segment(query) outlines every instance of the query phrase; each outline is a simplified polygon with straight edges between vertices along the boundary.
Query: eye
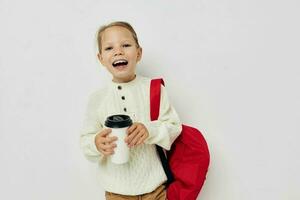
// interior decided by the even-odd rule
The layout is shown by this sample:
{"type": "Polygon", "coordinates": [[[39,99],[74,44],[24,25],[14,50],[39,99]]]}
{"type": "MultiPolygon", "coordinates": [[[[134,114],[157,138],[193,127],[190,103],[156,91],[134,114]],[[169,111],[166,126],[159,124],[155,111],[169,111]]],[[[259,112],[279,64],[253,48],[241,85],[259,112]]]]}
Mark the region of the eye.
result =
{"type": "Polygon", "coordinates": [[[131,44],[124,44],[123,47],[131,47],[131,44]]]}
{"type": "Polygon", "coordinates": [[[111,47],[107,47],[106,46],[105,51],[111,50],[113,48],[111,47]]]}

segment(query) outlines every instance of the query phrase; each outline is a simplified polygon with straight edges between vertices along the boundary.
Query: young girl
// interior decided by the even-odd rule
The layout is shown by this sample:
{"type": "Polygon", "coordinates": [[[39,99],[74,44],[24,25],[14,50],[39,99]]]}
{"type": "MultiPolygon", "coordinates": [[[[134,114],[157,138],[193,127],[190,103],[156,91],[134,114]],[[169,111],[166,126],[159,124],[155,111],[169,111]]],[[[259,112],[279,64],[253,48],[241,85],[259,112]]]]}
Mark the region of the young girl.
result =
{"type": "Polygon", "coordinates": [[[174,109],[170,104],[165,88],[161,87],[161,101],[159,119],[155,121],[150,121],[150,83],[151,79],[136,74],[136,64],[141,60],[142,54],[142,49],[139,44],[137,36],[131,25],[125,22],[114,22],[100,28],[97,35],[99,53],[98,58],[102,65],[105,66],[112,76],[112,81],[104,88],[94,92],[90,95],[85,118],[81,134],[80,143],[85,156],[90,160],[98,163],[100,182],[105,191],[106,199],[133,199],[166,200],[166,190],[164,184],[167,179],[156,151],[155,145],[159,145],[165,149],[169,150],[173,142],[179,135],[181,131],[181,124],[178,115],[174,109]],[[124,164],[114,164],[107,158],[113,154],[116,147],[115,141],[118,139],[110,136],[111,129],[104,128],[104,123],[107,117],[116,114],[122,114],[129,115],[134,121],[133,125],[128,128],[125,140],[130,149],[130,161],[124,164]]]}

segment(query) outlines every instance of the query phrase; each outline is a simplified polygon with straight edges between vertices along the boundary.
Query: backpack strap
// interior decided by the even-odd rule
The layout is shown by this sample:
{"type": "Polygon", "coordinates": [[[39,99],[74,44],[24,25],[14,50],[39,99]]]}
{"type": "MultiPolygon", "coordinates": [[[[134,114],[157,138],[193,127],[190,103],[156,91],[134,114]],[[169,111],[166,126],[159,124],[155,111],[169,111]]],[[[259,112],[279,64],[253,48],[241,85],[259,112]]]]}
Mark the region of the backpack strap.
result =
{"type": "Polygon", "coordinates": [[[152,81],[151,79],[150,90],[150,109],[151,121],[157,120],[159,116],[160,103],[161,89],[161,85],[164,85],[164,83],[163,79],[153,79],[152,81]]]}
{"type": "MultiPolygon", "coordinates": [[[[161,89],[161,85],[164,85],[164,83],[163,79],[153,79],[151,80],[150,89],[150,111],[151,121],[157,120],[159,116],[160,105],[161,89]]],[[[164,151],[161,146],[156,145],[156,149],[159,156],[165,173],[167,177],[166,187],[167,186],[174,181],[174,179],[167,159],[165,155],[164,151]]]]}

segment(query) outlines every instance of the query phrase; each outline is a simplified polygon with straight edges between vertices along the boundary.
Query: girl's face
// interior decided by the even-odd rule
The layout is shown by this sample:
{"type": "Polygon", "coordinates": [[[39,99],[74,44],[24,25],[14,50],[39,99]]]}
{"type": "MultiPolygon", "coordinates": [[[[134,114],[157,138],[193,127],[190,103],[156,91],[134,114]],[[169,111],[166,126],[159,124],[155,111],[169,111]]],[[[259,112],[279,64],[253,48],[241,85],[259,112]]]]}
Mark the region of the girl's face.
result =
{"type": "Polygon", "coordinates": [[[114,82],[127,82],[133,80],[135,76],[136,65],[138,61],[140,61],[142,54],[142,49],[137,47],[136,43],[130,31],[123,27],[118,26],[114,26],[106,29],[102,34],[101,40],[102,42],[101,51],[101,55],[99,52],[98,57],[102,65],[104,65],[112,75],[114,82]]]}

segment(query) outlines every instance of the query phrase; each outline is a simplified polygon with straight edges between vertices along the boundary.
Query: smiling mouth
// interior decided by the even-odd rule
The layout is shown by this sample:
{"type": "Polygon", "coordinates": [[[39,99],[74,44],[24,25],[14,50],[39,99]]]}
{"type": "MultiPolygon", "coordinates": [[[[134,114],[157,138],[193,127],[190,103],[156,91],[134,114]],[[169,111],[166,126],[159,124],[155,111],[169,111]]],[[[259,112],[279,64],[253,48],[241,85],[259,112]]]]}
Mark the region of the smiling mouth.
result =
{"type": "Polygon", "coordinates": [[[121,60],[117,60],[112,63],[113,67],[127,66],[128,62],[128,61],[124,59],[119,59],[121,60]]]}

